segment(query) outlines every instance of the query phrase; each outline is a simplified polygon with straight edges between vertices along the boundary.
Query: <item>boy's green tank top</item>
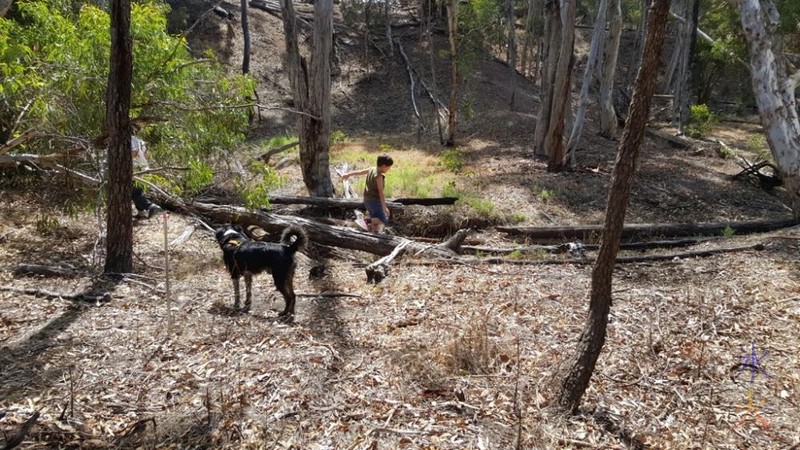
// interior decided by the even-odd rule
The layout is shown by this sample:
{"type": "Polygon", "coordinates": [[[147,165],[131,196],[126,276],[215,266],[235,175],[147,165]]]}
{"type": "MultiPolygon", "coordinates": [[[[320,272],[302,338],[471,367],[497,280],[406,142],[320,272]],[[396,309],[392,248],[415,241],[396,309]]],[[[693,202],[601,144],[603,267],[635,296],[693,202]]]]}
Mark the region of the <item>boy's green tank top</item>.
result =
{"type": "Polygon", "coordinates": [[[363,196],[365,201],[380,201],[380,195],[378,191],[377,183],[378,177],[385,178],[384,174],[380,173],[376,167],[372,167],[369,171],[366,177],[366,181],[363,196]]]}

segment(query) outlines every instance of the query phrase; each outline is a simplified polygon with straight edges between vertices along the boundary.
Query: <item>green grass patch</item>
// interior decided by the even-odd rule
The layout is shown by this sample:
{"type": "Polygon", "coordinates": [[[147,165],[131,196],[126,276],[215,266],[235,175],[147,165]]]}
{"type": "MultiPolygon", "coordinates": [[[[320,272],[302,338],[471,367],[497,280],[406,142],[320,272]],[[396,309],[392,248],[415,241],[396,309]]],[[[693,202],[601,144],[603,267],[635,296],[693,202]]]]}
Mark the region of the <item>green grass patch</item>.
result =
{"type": "MultiPolygon", "coordinates": [[[[435,160],[429,156],[410,152],[410,154],[393,155],[395,162],[392,168],[386,175],[386,182],[385,189],[387,198],[398,197],[417,197],[426,198],[442,196],[449,196],[446,192],[452,192],[455,180],[455,175],[444,170],[436,164],[435,160]]],[[[349,170],[357,170],[369,168],[375,166],[377,155],[383,152],[383,147],[378,151],[369,151],[355,146],[351,148],[343,148],[332,153],[331,162],[335,165],[343,163],[347,163],[349,170]]],[[[363,191],[365,181],[365,177],[352,178],[353,188],[359,193],[363,191]]]]}

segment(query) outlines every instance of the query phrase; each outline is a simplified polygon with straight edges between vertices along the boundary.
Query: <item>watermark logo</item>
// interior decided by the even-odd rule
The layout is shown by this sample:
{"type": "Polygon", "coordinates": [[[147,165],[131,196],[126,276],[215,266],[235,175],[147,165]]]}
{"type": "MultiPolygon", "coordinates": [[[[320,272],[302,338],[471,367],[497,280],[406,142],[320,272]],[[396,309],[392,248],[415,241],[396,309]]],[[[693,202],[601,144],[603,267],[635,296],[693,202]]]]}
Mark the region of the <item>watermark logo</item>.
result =
{"type": "Polygon", "coordinates": [[[770,353],[767,351],[759,357],[756,349],[754,341],[751,345],[751,351],[748,353],[740,346],[742,354],[737,356],[738,359],[743,360],[740,364],[739,370],[734,378],[738,378],[747,367],[750,371],[750,378],[749,382],[752,386],[748,388],[748,398],[746,407],[739,405],[737,408],[737,413],[744,409],[745,413],[741,420],[733,426],[734,428],[739,426],[747,420],[751,416],[759,421],[765,427],[769,427],[769,423],[762,417],[758,413],[758,409],[766,403],[766,398],[756,405],[753,399],[753,390],[752,385],[758,375],[762,374],[768,379],[772,378],[766,371],[762,365],[762,360],[770,353]]]}

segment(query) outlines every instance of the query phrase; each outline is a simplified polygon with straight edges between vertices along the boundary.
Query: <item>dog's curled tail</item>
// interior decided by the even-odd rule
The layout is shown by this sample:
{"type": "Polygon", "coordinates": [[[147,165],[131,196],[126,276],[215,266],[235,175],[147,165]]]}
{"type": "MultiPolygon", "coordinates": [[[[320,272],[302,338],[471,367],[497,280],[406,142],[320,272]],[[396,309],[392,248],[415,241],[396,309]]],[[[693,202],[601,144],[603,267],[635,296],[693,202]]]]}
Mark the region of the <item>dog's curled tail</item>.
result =
{"type": "Polygon", "coordinates": [[[283,230],[281,239],[281,243],[289,248],[289,250],[293,253],[301,249],[306,245],[307,239],[305,231],[298,226],[291,226],[283,230]]]}

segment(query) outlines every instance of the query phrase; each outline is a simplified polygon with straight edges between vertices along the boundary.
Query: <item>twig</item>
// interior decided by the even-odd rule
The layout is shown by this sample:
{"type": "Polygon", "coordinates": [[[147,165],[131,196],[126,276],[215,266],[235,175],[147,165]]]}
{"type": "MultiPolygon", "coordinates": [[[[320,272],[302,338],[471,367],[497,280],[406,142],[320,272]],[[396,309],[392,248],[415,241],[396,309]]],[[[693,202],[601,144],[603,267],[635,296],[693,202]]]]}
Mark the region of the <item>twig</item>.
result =
{"type": "Polygon", "coordinates": [[[139,176],[152,173],[156,173],[161,172],[173,170],[178,171],[186,171],[191,170],[187,167],[183,167],[167,166],[168,167],[163,167],[144,170],[132,173],[135,176],[139,176]]]}
{"type": "Polygon", "coordinates": [[[297,293],[296,296],[299,297],[312,297],[310,298],[319,297],[327,298],[334,297],[345,297],[362,298],[361,294],[357,294],[338,292],[330,292],[328,293],[319,293],[315,294],[305,293],[297,293]]]}

